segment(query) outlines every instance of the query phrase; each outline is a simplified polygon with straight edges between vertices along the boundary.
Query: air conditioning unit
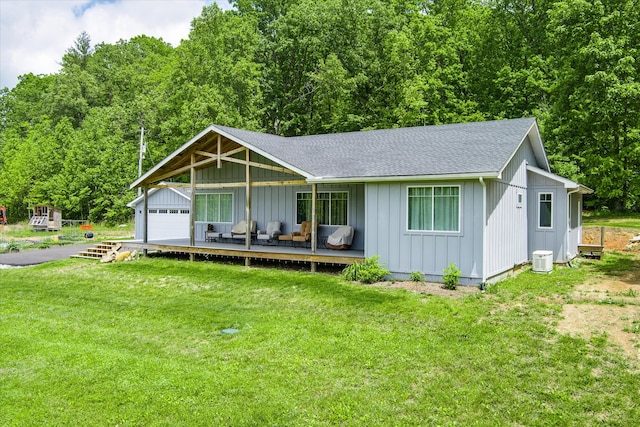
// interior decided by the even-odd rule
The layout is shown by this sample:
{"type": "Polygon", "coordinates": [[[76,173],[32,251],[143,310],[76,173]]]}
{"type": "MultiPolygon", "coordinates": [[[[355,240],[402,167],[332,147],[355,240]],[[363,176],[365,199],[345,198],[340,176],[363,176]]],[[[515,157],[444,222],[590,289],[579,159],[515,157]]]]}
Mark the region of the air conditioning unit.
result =
{"type": "Polygon", "coordinates": [[[532,271],[540,273],[550,273],[553,269],[553,251],[539,250],[533,252],[533,264],[532,271]]]}

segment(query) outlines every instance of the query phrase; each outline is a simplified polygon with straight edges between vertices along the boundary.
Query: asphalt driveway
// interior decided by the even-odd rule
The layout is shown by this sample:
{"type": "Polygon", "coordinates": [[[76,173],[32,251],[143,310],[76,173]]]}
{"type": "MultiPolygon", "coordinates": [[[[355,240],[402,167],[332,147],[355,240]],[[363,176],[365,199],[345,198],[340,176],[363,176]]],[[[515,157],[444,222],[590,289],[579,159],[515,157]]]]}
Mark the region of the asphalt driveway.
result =
{"type": "Polygon", "coordinates": [[[40,264],[46,262],[67,258],[78,253],[78,252],[94,246],[96,244],[71,244],[73,245],[55,246],[44,249],[31,249],[25,250],[15,253],[0,253],[0,265],[19,266],[24,266],[40,264]]]}

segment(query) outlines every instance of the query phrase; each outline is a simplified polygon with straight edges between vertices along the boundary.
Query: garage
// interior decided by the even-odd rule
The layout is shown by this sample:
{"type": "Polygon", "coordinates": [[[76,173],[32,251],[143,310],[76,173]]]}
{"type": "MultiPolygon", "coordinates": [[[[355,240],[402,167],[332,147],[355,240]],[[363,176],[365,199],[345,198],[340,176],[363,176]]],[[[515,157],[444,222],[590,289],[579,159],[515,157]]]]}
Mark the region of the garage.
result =
{"type": "MultiPolygon", "coordinates": [[[[190,232],[190,192],[186,189],[162,188],[153,188],[148,193],[147,217],[148,219],[148,241],[158,240],[179,239],[189,238],[190,232]]],[[[134,208],[135,212],[136,233],[134,237],[138,240],[143,240],[144,222],[144,198],[142,195],[137,198],[128,204],[129,207],[134,208]]]]}
{"type": "Polygon", "coordinates": [[[189,209],[149,209],[149,213],[148,218],[149,222],[148,235],[149,240],[159,240],[185,238],[189,238],[189,209]]]}

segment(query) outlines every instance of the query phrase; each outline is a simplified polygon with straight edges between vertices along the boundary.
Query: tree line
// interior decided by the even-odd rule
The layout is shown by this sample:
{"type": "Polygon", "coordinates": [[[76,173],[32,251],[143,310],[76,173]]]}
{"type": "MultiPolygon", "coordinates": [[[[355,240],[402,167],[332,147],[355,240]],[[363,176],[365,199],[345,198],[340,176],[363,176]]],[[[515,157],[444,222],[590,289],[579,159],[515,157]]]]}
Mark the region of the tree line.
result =
{"type": "Polygon", "coordinates": [[[25,218],[30,204],[51,204],[61,208],[65,218],[118,222],[132,216],[126,204],[137,195],[128,185],[137,177],[140,126],[144,126],[149,149],[143,164],[145,171],[211,123],[288,136],[535,116],[538,120],[554,172],[595,189],[586,206],[595,209],[640,210],[640,75],[639,71],[640,5],[634,0],[234,0],[232,10],[223,11],[213,3],[192,21],[189,37],[175,48],[160,39],[142,35],[112,44],[91,44],[90,34],[82,33],[62,57],[60,72],[48,75],[23,74],[14,88],[0,91],[0,204],[8,207],[13,219],[25,218]]]}

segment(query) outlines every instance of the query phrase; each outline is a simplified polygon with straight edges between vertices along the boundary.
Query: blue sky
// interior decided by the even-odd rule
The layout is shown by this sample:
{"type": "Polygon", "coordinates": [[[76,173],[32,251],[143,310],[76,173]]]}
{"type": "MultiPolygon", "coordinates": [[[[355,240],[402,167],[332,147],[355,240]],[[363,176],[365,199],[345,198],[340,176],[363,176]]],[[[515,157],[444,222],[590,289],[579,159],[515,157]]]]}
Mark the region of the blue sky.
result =
{"type": "Polygon", "coordinates": [[[137,35],[143,34],[160,38],[174,46],[179,45],[180,41],[188,37],[191,21],[200,14],[203,6],[216,2],[224,9],[230,9],[229,0],[0,0],[0,88],[7,87],[11,88],[17,84],[19,75],[30,73],[37,74],[51,74],[60,70],[59,64],[65,51],[72,46],[79,34],[83,31],[88,32],[93,45],[100,43],[114,43],[121,39],[127,40],[137,35]]]}

